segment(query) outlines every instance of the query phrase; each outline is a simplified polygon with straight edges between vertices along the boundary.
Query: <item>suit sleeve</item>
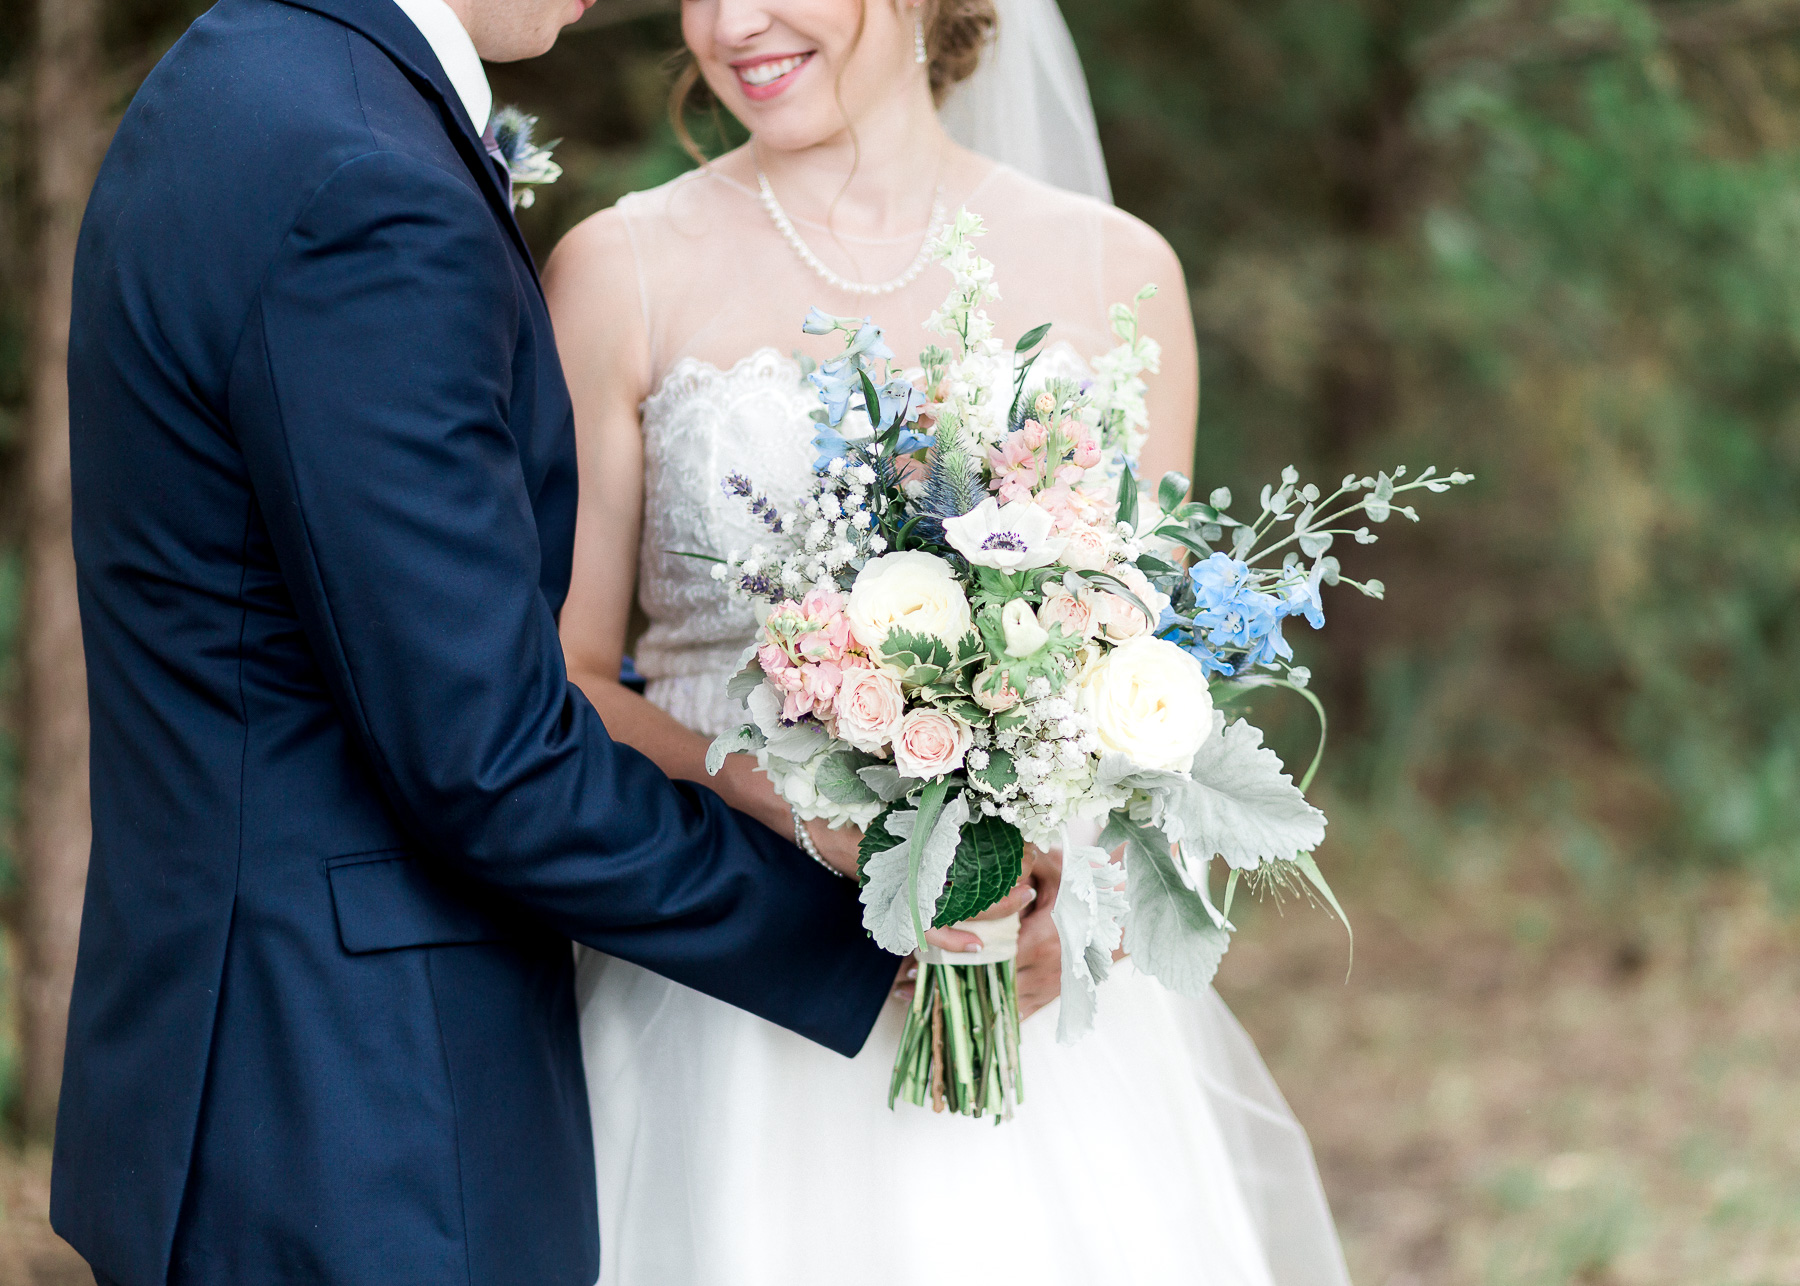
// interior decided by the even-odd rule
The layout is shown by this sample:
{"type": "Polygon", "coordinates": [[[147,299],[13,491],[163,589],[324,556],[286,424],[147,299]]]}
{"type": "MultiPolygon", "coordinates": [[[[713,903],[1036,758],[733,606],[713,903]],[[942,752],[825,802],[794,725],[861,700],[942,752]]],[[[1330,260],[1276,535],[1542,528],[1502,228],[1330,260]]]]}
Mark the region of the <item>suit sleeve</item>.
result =
{"type": "Polygon", "coordinates": [[[611,740],[592,706],[567,679],[552,611],[539,587],[540,547],[526,480],[508,421],[521,308],[505,235],[478,195],[455,177],[396,153],[375,153],[347,163],[312,197],[273,264],[249,318],[233,368],[230,417],[295,605],[342,713],[365,747],[391,803],[425,851],[576,939],[751,1011],[847,1054],[860,1048],[892,983],[896,962],[862,933],[852,888],[700,786],[672,782],[644,756],[611,740]]]}

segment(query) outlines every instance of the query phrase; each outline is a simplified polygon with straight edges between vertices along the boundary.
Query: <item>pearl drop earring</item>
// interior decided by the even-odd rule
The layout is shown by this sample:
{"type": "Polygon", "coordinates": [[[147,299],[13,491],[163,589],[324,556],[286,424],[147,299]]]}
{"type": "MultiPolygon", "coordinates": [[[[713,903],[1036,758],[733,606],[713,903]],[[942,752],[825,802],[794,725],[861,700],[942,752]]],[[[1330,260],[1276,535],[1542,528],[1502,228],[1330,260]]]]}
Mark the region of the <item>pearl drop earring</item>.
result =
{"type": "Polygon", "coordinates": [[[915,13],[915,62],[920,65],[928,63],[928,55],[925,30],[922,15],[915,13]]]}

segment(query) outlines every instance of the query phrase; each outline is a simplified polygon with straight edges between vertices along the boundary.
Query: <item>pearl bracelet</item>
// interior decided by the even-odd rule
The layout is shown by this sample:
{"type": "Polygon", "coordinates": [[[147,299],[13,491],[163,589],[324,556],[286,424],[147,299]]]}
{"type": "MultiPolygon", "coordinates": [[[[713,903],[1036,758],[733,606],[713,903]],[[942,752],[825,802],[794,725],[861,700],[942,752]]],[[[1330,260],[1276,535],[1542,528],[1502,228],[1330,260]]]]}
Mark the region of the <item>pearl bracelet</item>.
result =
{"type": "Polygon", "coordinates": [[[794,815],[794,834],[796,844],[813,860],[833,874],[845,879],[853,879],[836,868],[823,857],[796,811],[794,815]]]}

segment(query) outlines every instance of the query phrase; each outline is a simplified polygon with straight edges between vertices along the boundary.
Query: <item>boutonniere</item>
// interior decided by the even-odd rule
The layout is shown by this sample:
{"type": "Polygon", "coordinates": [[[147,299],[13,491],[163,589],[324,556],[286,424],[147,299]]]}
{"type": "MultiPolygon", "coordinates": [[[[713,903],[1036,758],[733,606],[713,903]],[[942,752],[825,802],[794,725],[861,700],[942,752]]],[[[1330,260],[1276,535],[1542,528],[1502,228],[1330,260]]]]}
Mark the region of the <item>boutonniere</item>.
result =
{"type": "Polygon", "coordinates": [[[530,208],[535,200],[534,187],[553,183],[562,175],[562,169],[552,158],[552,150],[560,143],[560,139],[543,146],[536,145],[531,137],[539,118],[524,113],[515,107],[505,106],[496,110],[493,121],[494,141],[511,176],[513,204],[515,208],[530,208]]]}

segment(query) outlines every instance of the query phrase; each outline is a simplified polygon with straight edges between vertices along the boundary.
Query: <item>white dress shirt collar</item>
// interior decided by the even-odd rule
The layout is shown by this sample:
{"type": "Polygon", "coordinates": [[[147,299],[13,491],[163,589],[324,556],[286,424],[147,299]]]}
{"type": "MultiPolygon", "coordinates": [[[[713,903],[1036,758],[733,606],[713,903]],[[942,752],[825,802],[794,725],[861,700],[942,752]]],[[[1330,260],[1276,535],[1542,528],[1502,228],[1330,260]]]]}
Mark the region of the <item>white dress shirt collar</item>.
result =
{"type": "Polygon", "coordinates": [[[478,53],[467,31],[445,0],[393,0],[427,40],[479,135],[485,131],[492,111],[493,95],[478,53]]]}

